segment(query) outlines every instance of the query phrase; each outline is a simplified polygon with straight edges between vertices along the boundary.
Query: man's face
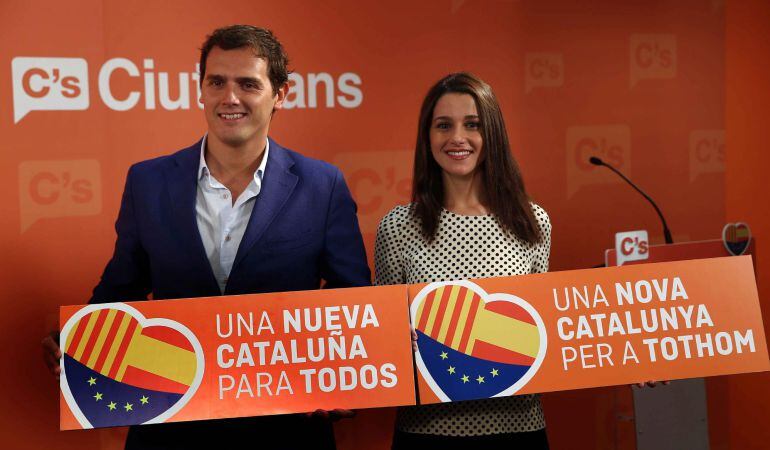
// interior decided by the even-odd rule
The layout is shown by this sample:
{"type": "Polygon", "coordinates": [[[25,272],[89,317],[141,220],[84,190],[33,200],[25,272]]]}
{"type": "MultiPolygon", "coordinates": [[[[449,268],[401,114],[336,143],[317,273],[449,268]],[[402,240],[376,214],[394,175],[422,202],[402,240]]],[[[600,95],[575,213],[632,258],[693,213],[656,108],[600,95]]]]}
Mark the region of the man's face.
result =
{"type": "Polygon", "coordinates": [[[275,109],[281,109],[288,87],[283,86],[274,92],[269,81],[267,59],[256,56],[250,47],[228,50],[215,47],[208,53],[205,77],[202,84],[201,97],[209,131],[209,139],[233,147],[240,147],[253,143],[264,144],[256,140],[263,140],[267,135],[272,113],[275,109]]]}

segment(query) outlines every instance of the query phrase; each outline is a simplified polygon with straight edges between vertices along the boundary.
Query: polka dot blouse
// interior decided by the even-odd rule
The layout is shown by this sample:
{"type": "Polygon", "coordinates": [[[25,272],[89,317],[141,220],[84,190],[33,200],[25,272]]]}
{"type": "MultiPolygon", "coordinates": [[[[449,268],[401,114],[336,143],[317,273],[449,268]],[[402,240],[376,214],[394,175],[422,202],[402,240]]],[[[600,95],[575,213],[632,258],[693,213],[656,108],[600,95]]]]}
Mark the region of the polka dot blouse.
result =
{"type": "MultiPolygon", "coordinates": [[[[465,216],[442,210],[436,237],[432,243],[427,244],[422,237],[419,220],[412,216],[408,205],[397,206],[384,217],[378,227],[375,246],[375,283],[379,285],[424,283],[479,278],[508,276],[544,272],[548,270],[551,226],[547,213],[537,205],[533,204],[533,211],[543,238],[541,242],[533,245],[507,235],[493,215],[477,216],[465,216]]],[[[482,400],[399,408],[396,421],[397,428],[405,432],[454,436],[468,436],[541,430],[545,425],[539,395],[523,395],[482,400]]]]}

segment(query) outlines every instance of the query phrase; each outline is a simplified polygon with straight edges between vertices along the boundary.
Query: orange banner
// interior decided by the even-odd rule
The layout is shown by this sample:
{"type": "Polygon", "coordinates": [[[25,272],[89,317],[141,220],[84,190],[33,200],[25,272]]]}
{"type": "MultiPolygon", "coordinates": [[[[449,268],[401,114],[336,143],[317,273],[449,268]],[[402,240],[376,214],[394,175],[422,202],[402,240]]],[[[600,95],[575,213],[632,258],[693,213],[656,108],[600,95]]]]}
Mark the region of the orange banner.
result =
{"type": "Polygon", "coordinates": [[[318,409],[383,407],[416,403],[408,317],[418,335],[416,357],[420,403],[434,403],[593,387],[770,370],[751,257],[742,256],[572,271],[478,280],[224,297],[61,307],[62,377],[61,429],[70,429],[302,412],[318,409]]]}
{"type": "Polygon", "coordinates": [[[419,337],[416,357],[420,403],[432,403],[635,383],[650,380],[668,380],[770,370],[751,258],[746,256],[695,260],[478,280],[437,283],[410,286],[411,318],[419,337]]]}
{"type": "Polygon", "coordinates": [[[414,383],[405,286],[364,288],[297,292],[179,300],[120,303],[61,307],[62,376],[61,430],[290,413],[339,408],[347,409],[414,404],[414,383]]]}

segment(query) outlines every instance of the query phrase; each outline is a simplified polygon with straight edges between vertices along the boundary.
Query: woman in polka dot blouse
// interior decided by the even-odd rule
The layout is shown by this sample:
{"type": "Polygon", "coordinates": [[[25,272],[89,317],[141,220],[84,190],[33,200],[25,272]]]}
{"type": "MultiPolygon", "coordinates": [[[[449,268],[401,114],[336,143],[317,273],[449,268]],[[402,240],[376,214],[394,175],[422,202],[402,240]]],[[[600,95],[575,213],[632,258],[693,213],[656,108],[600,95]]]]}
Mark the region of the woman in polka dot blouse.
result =
{"type": "MultiPolygon", "coordinates": [[[[378,227],[375,250],[375,283],[380,284],[422,283],[546,272],[548,268],[551,226],[546,212],[528,198],[517,163],[513,158],[499,105],[489,85],[469,73],[454,73],[440,80],[429,90],[420,111],[413,177],[412,204],[394,207],[382,220],[378,227]]],[[[395,450],[440,448],[444,450],[482,448],[519,449],[548,449],[544,419],[539,395],[524,395],[482,400],[399,408],[393,446],[395,450]]]]}

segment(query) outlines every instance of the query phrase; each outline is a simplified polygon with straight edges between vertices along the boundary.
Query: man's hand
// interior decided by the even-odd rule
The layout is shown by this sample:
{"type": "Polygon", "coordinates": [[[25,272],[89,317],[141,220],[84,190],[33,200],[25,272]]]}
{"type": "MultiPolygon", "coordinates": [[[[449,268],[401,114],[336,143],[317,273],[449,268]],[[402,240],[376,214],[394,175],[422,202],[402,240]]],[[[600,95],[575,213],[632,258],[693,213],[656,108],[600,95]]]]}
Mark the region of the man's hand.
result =
{"type": "Polygon", "coordinates": [[[60,361],[62,354],[59,344],[59,331],[51,331],[41,342],[44,360],[48,368],[58,380],[61,372],[60,361]]]}
{"type": "Polygon", "coordinates": [[[411,334],[412,346],[413,352],[419,351],[418,350],[418,346],[417,344],[418,336],[415,330],[413,329],[411,329],[411,334]]]}
{"type": "Polygon", "coordinates": [[[338,409],[328,410],[318,409],[312,412],[306,413],[306,416],[310,418],[316,418],[329,419],[333,422],[341,419],[350,418],[354,417],[356,415],[355,411],[351,410],[343,409],[338,409]]]}
{"type": "Polygon", "coordinates": [[[649,380],[649,381],[637,383],[631,386],[635,386],[639,388],[649,387],[653,388],[657,386],[660,382],[662,385],[669,385],[671,381],[665,381],[657,382],[659,381],[649,380]]]}

